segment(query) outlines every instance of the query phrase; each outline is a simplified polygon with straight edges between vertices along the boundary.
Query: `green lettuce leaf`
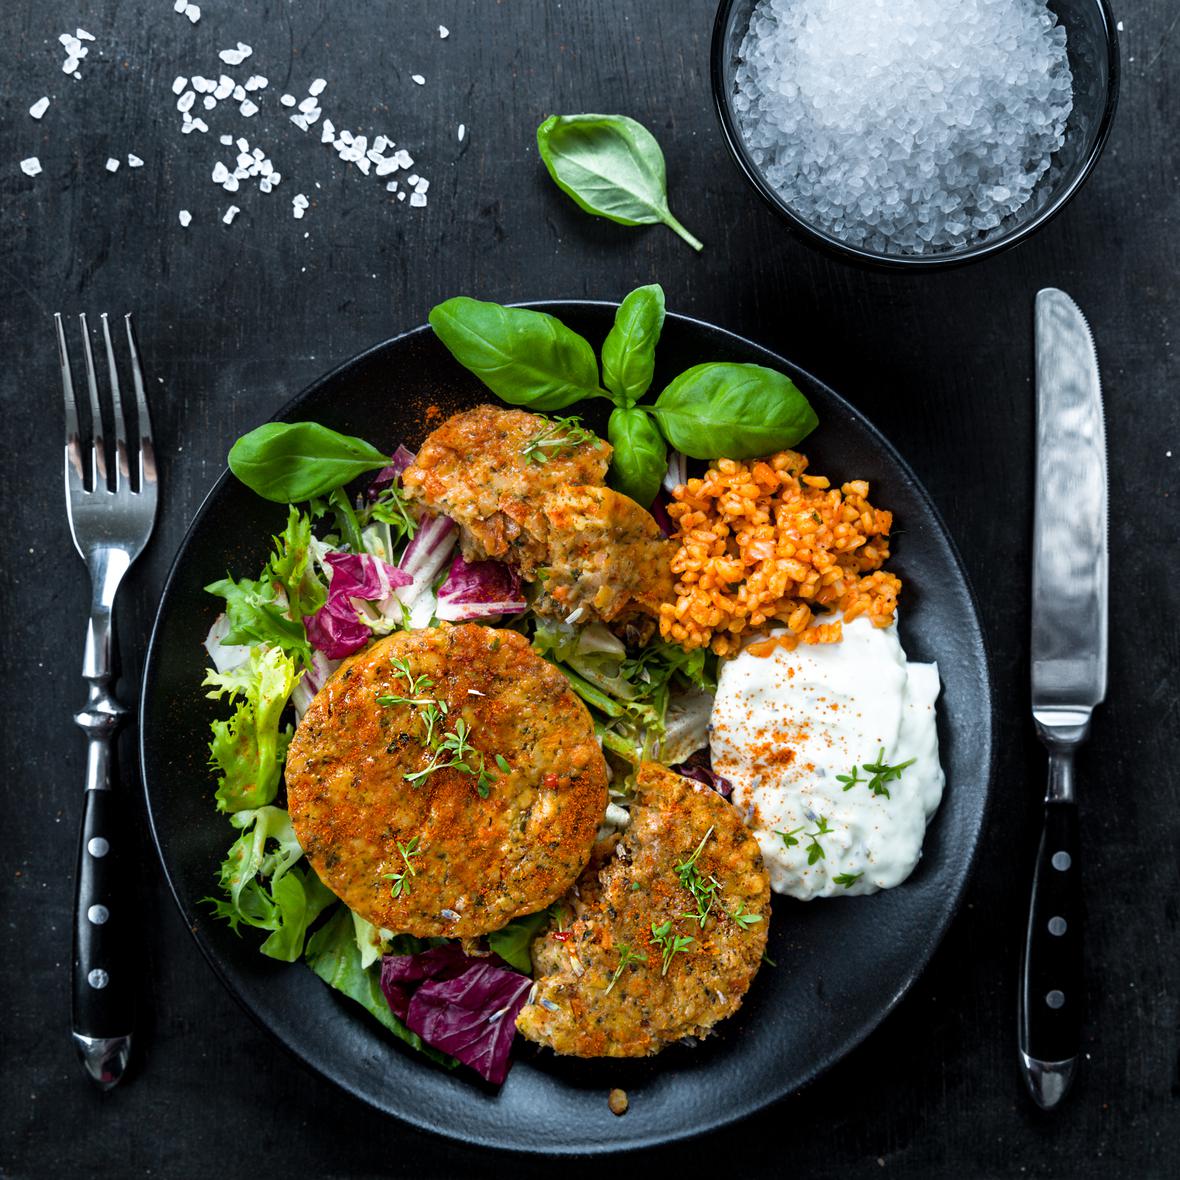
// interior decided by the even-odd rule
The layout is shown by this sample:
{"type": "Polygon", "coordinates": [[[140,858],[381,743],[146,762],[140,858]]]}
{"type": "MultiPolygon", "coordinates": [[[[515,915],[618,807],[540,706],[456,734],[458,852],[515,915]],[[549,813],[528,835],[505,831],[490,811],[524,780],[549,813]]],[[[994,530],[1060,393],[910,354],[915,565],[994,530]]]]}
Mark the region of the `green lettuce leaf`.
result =
{"type": "Polygon", "coordinates": [[[504,927],[487,935],[488,947],[512,966],[528,975],[533,975],[533,966],[530,949],[533,939],[551,915],[548,908],[539,912],[514,919],[504,927]]]}
{"type": "Polygon", "coordinates": [[[202,685],[213,688],[207,695],[214,700],[224,695],[238,702],[233,717],[211,722],[210,763],[221,772],[216,797],[219,810],[233,812],[258,808],[272,801],[277,791],[290,730],[280,733],[279,722],[285,704],[298,679],[293,660],[279,648],[254,647],[247,662],[222,674],[209,669],[202,685]]]}
{"type": "Polygon", "coordinates": [[[440,1064],[452,1066],[458,1063],[452,1058],[427,1045],[391,1012],[380,986],[380,964],[375,962],[368,970],[363,965],[351,911],[341,904],[325,924],[309,938],[304,958],[313,971],[325,982],[362,1006],[393,1034],[440,1064]]]}

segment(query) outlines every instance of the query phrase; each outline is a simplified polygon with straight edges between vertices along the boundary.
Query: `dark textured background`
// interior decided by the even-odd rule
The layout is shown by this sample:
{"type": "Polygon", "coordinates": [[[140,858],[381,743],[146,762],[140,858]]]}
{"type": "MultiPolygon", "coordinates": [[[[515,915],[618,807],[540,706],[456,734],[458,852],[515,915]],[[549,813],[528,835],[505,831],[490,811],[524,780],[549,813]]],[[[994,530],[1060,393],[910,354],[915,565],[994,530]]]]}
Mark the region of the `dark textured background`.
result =
{"type": "Polygon", "coordinates": [[[140,882],[147,994],[136,1074],[106,1097],[81,1079],[68,1038],[69,907],[84,746],[68,717],[84,698],[78,671],[87,591],[82,567],[70,550],[60,493],[60,417],[49,313],[135,309],[151,375],[156,433],[168,458],[166,500],[152,548],[127,580],[119,616],[125,697],[132,696],[152,612],[175,546],[230,442],[318,374],[375,341],[421,322],[435,301],[460,291],[497,299],[617,298],[639,282],[662,281],[671,307],[736,329],[795,359],[864,409],[915,466],[959,541],[980,598],[1002,708],[995,806],[968,901],[923,980],[872,1039],[808,1091],[712,1137],[621,1162],[627,1168],[824,1176],[1174,1176],[1180,1168],[1177,912],[1177,518],[1172,494],[1180,449],[1176,393],[1177,71],[1180,19],[1171,0],[1123,0],[1123,105],[1104,162],[1070,209],[1027,246],[956,273],[878,276],[829,262],[787,238],[726,157],[711,108],[706,67],[712,0],[312,0],[247,4],[208,0],[195,28],[164,0],[8,0],[0,6],[0,377],[4,414],[3,649],[11,701],[4,727],[4,831],[0,1168],[4,1175],[362,1175],[549,1174],[553,1165],[470,1151],[380,1117],[297,1066],[222,992],[181,923],[142,835],[140,882]],[[1013,1053],[1016,968],[1038,820],[1042,761],[1027,723],[1026,648],[1031,469],[1031,299],[1043,284],[1065,286],[1089,313],[1103,362],[1111,458],[1112,572],[1111,693],[1080,766],[1088,941],[1086,1062],[1065,1110],[1044,1117],[1024,1099],[1013,1053]],[[707,246],[698,258],[665,229],[627,230],[587,218],[549,184],[536,158],[532,129],[549,111],[624,110],[656,131],[668,156],[674,209],[707,246]],[[426,210],[410,210],[281,117],[276,96],[327,77],[326,108],[336,125],[386,133],[411,150],[432,185],[426,210]],[[176,73],[218,75],[216,51],[243,40],[256,52],[234,75],[262,72],[272,80],[264,112],[246,121],[225,105],[209,116],[210,135],[180,136],[170,85],[176,73]],[[224,195],[207,180],[222,129],[266,147],[285,178],[276,193],[224,195]],[[57,35],[80,24],[98,37],[78,83],[63,76],[57,35]],[[132,151],[147,165],[106,174],[104,159],[132,151]],[[40,124],[24,112],[42,93],[58,97],[40,124]],[[314,202],[303,222],[292,220],[290,199],[303,190],[314,202]],[[46,172],[29,181],[16,165],[34,153],[46,172]],[[231,199],[244,210],[229,228],[218,218],[231,199]],[[196,219],[186,233],[175,219],[182,206],[196,219]]]}

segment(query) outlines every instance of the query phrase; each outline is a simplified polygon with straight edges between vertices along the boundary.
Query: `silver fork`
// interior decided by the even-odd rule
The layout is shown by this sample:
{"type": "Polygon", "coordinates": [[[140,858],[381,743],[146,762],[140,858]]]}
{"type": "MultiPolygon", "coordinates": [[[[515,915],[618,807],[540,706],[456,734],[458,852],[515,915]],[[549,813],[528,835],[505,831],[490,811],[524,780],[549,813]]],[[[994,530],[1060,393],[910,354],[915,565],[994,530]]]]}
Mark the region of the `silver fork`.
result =
{"type": "Polygon", "coordinates": [[[151,534],[157,507],[158,478],[139,354],[130,314],[124,317],[136,410],[137,443],[132,446],[108,317],[101,315],[114,439],[112,468],[103,431],[102,407],[86,315],[80,315],[90,423],[87,437],[82,432],[62,316],[55,316],[65,407],[65,490],[72,541],[89,570],[92,592],[82,671],[89,688],[87,704],[73,716],[88,738],[85,802],[75,883],[72,1035],[86,1072],[106,1090],[122,1078],[130,1055],[134,1010],[134,986],[130,941],[131,916],[119,864],[127,862],[123,833],[117,822],[112,789],[112,742],[128,713],[111,692],[111,632],[114,601],[123,575],[143,550],[151,534]]]}

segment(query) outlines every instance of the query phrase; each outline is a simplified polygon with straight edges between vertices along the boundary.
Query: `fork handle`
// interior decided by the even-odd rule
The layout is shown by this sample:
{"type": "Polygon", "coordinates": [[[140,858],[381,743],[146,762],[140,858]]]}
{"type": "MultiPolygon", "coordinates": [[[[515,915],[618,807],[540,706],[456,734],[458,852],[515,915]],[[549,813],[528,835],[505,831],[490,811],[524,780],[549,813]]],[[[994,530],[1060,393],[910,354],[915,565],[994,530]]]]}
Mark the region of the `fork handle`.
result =
{"type": "Polygon", "coordinates": [[[126,827],[118,813],[118,800],[112,788],[113,740],[127,712],[110,694],[104,678],[91,680],[88,705],[74,716],[88,736],[87,781],[75,881],[73,972],[73,1039],[87,1073],[105,1090],[115,1085],[123,1076],[130,1053],[135,988],[130,941],[131,909],[123,884],[127,867],[126,827]]]}

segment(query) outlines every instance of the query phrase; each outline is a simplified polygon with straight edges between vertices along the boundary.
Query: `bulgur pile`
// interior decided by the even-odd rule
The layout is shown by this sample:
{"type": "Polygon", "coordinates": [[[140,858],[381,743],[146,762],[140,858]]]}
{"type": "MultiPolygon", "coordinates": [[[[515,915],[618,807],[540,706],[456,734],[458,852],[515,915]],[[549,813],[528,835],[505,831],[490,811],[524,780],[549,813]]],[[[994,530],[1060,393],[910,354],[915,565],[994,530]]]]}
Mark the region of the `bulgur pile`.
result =
{"type": "Polygon", "coordinates": [[[721,459],[712,462],[703,478],[694,478],[676,489],[667,510],[677,526],[678,549],[672,562],[676,599],[660,606],[660,635],[689,649],[707,646],[723,657],[738,651],[744,635],[775,624],[786,624],[789,644],[837,642],[842,638],[841,622],[825,623],[815,608],[839,609],[847,621],[865,613],[876,626],[888,626],[894,616],[901,580],[880,568],[888,558],[892,514],[868,503],[869,483],[856,479],[834,489],[826,477],[805,474],[808,458],[790,450],[750,462],[721,459]]]}

